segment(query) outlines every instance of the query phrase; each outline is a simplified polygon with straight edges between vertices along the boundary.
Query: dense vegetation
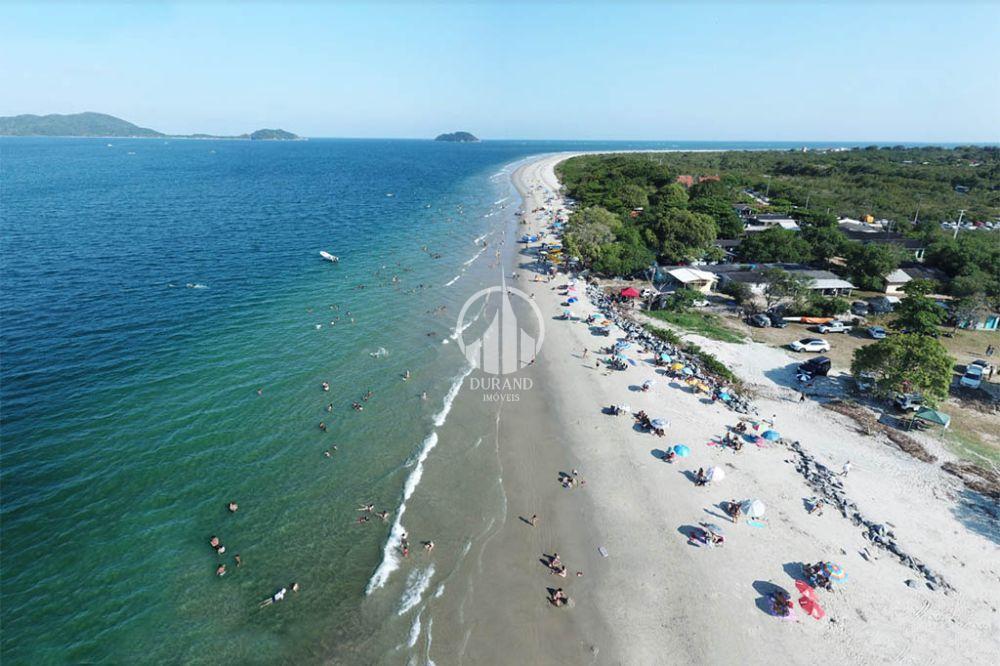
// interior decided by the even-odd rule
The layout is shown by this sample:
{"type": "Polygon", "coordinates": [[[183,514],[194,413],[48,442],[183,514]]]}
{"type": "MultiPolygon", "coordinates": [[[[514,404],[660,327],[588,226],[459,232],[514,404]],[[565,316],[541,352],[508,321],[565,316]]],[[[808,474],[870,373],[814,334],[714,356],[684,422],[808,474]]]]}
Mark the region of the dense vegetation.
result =
{"type": "Polygon", "coordinates": [[[940,222],[956,220],[959,209],[966,209],[964,221],[982,222],[1000,219],[1000,150],[994,147],[914,148],[860,148],[841,152],[743,152],[592,155],[573,158],[557,166],[560,179],[580,207],[569,222],[565,241],[569,251],[600,274],[631,275],[645,271],[654,260],[666,264],[720,260],[724,254],[713,242],[718,238],[741,239],[736,258],[751,263],[776,262],[806,263],[835,270],[863,289],[881,289],[884,276],[909,257],[898,246],[853,241],[837,229],[837,216],[888,218],[894,229],[920,241],[926,249],[926,265],[942,269],[950,282],[939,287],[958,297],[980,299],[995,307],[1000,303],[1000,231],[962,231],[956,239],[941,230],[940,222]],[[744,236],[742,223],[732,206],[747,202],[757,213],[780,212],[795,217],[802,229],[801,233],[777,228],[744,236]],[[710,177],[687,188],[676,180],[679,175],[710,177]],[[769,193],[769,206],[758,201],[747,192],[769,193]]]}
{"type": "Polygon", "coordinates": [[[434,140],[444,142],[477,142],[480,140],[471,133],[463,131],[457,131],[459,132],[446,133],[438,135],[434,140]]]}
{"type": "Polygon", "coordinates": [[[290,132],[280,129],[262,129],[253,132],[248,136],[252,140],[298,140],[300,137],[290,132]]]}
{"type": "Polygon", "coordinates": [[[14,136],[106,137],[160,137],[165,136],[154,130],[137,126],[129,122],[106,114],[87,112],[67,115],[53,114],[42,116],[28,114],[9,117],[0,117],[0,135],[14,136]]]}

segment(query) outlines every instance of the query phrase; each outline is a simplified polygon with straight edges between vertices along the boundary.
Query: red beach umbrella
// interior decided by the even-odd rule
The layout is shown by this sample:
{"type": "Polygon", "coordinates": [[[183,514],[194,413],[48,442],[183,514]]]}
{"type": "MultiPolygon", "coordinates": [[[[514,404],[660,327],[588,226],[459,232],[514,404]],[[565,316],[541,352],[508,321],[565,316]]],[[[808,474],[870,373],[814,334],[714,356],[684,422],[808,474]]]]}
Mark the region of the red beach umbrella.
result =
{"type": "Polygon", "coordinates": [[[819,601],[814,588],[804,581],[796,580],[795,585],[804,598],[808,598],[813,601],[819,601]]]}
{"type": "Polygon", "coordinates": [[[627,298],[637,298],[641,295],[639,291],[632,287],[628,287],[620,291],[620,296],[627,298]]]}

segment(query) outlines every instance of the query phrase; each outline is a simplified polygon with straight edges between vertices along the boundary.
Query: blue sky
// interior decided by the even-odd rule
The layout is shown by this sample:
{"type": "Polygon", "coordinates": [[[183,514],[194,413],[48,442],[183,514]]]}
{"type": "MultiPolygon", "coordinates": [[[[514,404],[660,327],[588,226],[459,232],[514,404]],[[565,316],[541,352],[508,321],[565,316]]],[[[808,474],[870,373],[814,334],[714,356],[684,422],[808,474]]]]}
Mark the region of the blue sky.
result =
{"type": "Polygon", "coordinates": [[[237,133],[261,127],[282,127],[306,136],[423,137],[462,128],[487,138],[949,141],[1000,141],[1000,2],[707,2],[418,3],[154,4],[4,3],[0,15],[0,114],[102,111],[169,133],[237,133]]]}

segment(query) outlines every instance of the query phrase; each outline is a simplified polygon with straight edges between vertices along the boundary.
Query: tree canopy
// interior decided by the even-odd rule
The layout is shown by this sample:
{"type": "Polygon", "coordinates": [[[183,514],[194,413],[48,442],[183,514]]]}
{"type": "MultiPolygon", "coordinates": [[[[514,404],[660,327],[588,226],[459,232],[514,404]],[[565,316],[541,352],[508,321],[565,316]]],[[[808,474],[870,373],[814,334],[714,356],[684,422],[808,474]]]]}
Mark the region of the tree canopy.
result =
{"type": "Polygon", "coordinates": [[[884,395],[900,392],[919,392],[927,404],[934,406],[947,398],[951,380],[954,361],[942,344],[935,339],[917,334],[901,334],[888,337],[875,343],[858,348],[854,353],[851,368],[852,374],[871,373],[874,377],[877,391],[884,395]]]}

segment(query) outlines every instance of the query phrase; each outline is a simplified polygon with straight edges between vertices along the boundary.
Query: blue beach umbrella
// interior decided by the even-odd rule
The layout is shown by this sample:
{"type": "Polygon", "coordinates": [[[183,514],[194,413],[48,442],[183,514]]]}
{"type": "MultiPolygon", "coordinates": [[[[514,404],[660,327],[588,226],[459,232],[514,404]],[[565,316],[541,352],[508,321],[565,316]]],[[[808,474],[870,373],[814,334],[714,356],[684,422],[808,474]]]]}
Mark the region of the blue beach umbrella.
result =
{"type": "Polygon", "coordinates": [[[688,457],[690,454],[690,449],[685,445],[676,445],[672,448],[675,454],[680,457],[688,457]]]}
{"type": "Polygon", "coordinates": [[[723,400],[724,402],[728,402],[732,399],[730,395],[728,393],[724,392],[720,392],[719,394],[719,398],[723,400]]]}
{"type": "Polygon", "coordinates": [[[670,363],[672,360],[671,356],[665,352],[661,352],[659,357],[661,361],[670,363]]]}
{"type": "Polygon", "coordinates": [[[781,435],[777,432],[773,430],[768,430],[763,433],[762,437],[770,441],[776,441],[780,439],[781,435]]]}
{"type": "Polygon", "coordinates": [[[568,303],[574,303],[578,301],[579,300],[575,297],[572,297],[567,300],[568,303]]]}
{"type": "Polygon", "coordinates": [[[682,373],[686,375],[693,375],[694,373],[693,369],[687,366],[686,366],[682,369],[682,373]]]}

